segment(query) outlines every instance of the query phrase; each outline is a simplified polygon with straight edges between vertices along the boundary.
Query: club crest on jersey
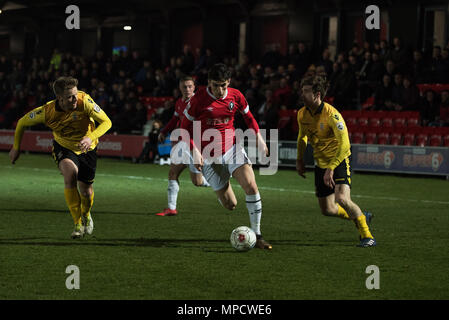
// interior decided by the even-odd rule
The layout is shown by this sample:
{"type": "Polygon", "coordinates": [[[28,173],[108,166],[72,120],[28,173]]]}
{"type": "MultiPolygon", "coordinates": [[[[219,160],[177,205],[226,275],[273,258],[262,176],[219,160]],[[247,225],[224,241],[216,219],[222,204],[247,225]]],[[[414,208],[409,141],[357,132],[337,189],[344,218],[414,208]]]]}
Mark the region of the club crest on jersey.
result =
{"type": "Polygon", "coordinates": [[[230,111],[232,111],[234,107],[234,105],[235,105],[233,101],[231,101],[228,106],[230,111]]]}
{"type": "Polygon", "coordinates": [[[94,112],[95,110],[98,114],[101,110],[101,108],[96,104],[95,103],[93,110],[94,108],[94,112]]]}

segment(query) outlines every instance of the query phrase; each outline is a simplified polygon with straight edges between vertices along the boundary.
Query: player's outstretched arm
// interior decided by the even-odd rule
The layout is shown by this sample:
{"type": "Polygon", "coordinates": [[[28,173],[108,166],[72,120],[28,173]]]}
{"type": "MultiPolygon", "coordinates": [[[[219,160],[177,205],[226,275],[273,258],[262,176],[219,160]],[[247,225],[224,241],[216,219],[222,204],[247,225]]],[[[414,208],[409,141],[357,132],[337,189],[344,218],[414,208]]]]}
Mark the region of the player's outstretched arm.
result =
{"type": "Polygon", "coordinates": [[[28,127],[43,123],[45,122],[45,118],[44,111],[43,107],[38,107],[29,112],[19,119],[15,131],[14,139],[14,143],[9,153],[10,160],[13,165],[18,159],[20,155],[20,147],[23,135],[26,127],[28,127]]]}
{"type": "Polygon", "coordinates": [[[263,138],[260,132],[258,132],[257,135],[257,147],[261,149],[268,158],[269,155],[269,150],[264,139],[263,138]]]}
{"type": "Polygon", "coordinates": [[[16,164],[15,163],[19,157],[20,155],[20,151],[13,148],[12,147],[9,153],[9,157],[12,164],[16,164]]]}
{"type": "Polygon", "coordinates": [[[301,177],[306,178],[306,173],[304,161],[301,159],[297,159],[296,164],[296,170],[301,177]]]}

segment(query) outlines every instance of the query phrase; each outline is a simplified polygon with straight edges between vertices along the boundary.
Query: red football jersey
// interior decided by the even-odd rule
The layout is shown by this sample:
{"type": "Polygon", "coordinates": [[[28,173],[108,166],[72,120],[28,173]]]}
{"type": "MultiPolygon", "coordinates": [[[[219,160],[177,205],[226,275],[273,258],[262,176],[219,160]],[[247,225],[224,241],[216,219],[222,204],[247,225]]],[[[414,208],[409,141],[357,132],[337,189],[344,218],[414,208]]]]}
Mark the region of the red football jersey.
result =
{"type": "Polygon", "coordinates": [[[190,131],[192,140],[194,138],[193,134],[192,125],[192,121],[200,121],[201,125],[201,151],[213,141],[217,143],[214,138],[204,139],[203,133],[209,129],[214,129],[218,130],[221,136],[221,152],[223,154],[233,146],[235,142],[234,116],[237,111],[241,112],[249,128],[254,129],[256,133],[259,132],[259,128],[254,118],[249,109],[249,106],[244,96],[239,90],[228,87],[224,97],[220,99],[217,98],[210,92],[209,88],[200,89],[191,99],[184,112],[185,118],[182,122],[181,127],[190,131]]]}
{"type": "Polygon", "coordinates": [[[182,119],[183,119],[184,115],[184,111],[187,105],[191,98],[191,97],[185,100],[184,101],[182,97],[177,99],[175,103],[175,110],[173,115],[171,119],[170,120],[161,131],[162,133],[166,134],[170,132],[176,128],[180,127],[182,119]]]}

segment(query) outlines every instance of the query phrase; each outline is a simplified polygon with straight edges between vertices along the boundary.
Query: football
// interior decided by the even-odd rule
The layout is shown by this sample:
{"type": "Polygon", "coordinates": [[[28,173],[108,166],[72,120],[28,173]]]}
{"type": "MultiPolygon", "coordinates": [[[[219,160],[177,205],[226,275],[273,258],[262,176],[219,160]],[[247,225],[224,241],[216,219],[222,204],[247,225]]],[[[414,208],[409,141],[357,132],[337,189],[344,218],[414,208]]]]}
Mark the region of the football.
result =
{"type": "Polygon", "coordinates": [[[255,246],[256,242],[256,235],[254,231],[248,227],[244,226],[240,226],[233,230],[231,234],[230,241],[233,247],[238,251],[247,251],[251,249],[255,246]]]}

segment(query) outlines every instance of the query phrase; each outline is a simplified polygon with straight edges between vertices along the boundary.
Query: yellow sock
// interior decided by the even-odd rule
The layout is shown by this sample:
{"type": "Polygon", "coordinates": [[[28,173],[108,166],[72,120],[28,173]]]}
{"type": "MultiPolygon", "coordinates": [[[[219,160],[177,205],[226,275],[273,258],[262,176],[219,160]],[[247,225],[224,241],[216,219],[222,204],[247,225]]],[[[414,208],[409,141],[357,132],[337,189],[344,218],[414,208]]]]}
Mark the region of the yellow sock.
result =
{"type": "Polygon", "coordinates": [[[68,207],[73,219],[75,224],[77,224],[81,223],[81,202],[79,193],[77,188],[65,188],[64,191],[65,199],[68,207]]]}
{"type": "Polygon", "coordinates": [[[93,205],[94,194],[92,191],[92,194],[90,198],[85,197],[81,195],[80,194],[81,202],[81,214],[83,217],[87,217],[93,205]]]}
{"type": "Polygon", "coordinates": [[[366,222],[366,218],[364,214],[360,215],[362,216],[357,217],[354,221],[362,239],[365,238],[374,238],[371,234],[368,226],[366,222]]]}
{"type": "Polygon", "coordinates": [[[348,214],[345,209],[338,204],[337,205],[338,209],[337,216],[340,218],[349,220],[350,218],[348,214]]]}

